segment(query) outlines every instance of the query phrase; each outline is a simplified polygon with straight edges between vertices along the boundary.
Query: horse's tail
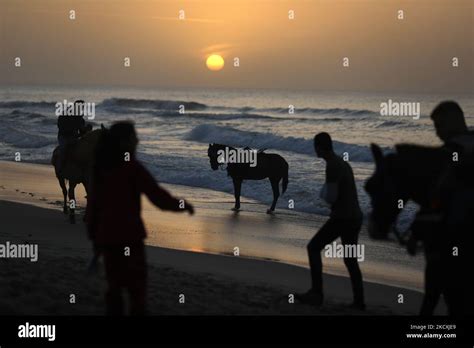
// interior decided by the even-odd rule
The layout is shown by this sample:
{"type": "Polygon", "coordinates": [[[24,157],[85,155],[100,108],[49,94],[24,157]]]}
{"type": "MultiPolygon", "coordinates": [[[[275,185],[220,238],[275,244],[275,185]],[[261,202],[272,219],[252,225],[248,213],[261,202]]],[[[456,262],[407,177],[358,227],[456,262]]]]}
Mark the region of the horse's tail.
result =
{"type": "Polygon", "coordinates": [[[288,175],[288,168],[289,168],[287,163],[285,161],[286,166],[284,176],[283,174],[282,189],[282,195],[284,194],[287,189],[288,183],[289,182],[288,175]]]}

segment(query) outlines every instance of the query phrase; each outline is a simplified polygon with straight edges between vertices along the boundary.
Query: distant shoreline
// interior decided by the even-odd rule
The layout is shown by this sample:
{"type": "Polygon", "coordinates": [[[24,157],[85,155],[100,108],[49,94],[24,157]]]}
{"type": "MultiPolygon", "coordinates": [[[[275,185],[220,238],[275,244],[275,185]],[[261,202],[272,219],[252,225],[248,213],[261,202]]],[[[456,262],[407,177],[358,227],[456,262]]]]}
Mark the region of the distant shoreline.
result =
{"type": "MultiPolygon", "coordinates": [[[[197,214],[193,217],[160,212],[143,197],[142,214],[148,233],[146,244],[180,250],[185,250],[224,256],[233,255],[233,247],[239,246],[241,259],[245,258],[286,264],[308,269],[306,250],[305,246],[328,217],[318,215],[278,210],[275,216],[267,216],[265,205],[253,201],[243,202],[243,210],[237,216],[229,210],[233,205],[233,195],[196,187],[170,184],[163,185],[180,197],[188,198],[197,205],[197,214]],[[289,238],[299,242],[298,246],[284,241],[289,238]],[[223,204],[228,205],[228,209],[223,209],[223,204]]],[[[8,185],[7,190],[0,190],[0,199],[30,204],[46,208],[62,209],[62,196],[51,166],[49,165],[0,161],[0,171],[5,173],[1,181],[8,185]]],[[[403,258],[405,263],[412,263],[417,261],[407,255],[405,251],[394,243],[380,242],[375,248],[365,247],[368,261],[360,263],[365,280],[390,286],[399,286],[418,292],[422,292],[422,274],[412,268],[401,267],[398,259],[403,258]],[[385,266],[373,264],[375,260],[381,260],[385,266]]],[[[324,273],[348,278],[348,274],[341,259],[324,259],[324,273]]],[[[76,212],[81,216],[85,203],[85,193],[82,185],[78,185],[75,190],[79,209],[76,212]]],[[[360,238],[360,243],[375,243],[366,236],[365,230],[360,238]]],[[[66,218],[59,213],[58,220],[65,223],[66,218]]],[[[81,217],[77,218],[78,225],[82,225],[81,217]]],[[[422,258],[421,252],[417,258],[422,258]]]]}

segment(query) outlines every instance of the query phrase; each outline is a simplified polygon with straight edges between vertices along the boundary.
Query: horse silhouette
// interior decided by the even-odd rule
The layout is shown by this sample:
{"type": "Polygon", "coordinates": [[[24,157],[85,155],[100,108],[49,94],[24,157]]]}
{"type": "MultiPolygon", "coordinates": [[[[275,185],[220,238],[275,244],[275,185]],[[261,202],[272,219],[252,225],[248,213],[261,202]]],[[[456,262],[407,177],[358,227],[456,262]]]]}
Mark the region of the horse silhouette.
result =
{"type": "MultiPolygon", "coordinates": [[[[392,227],[400,243],[407,245],[409,253],[414,254],[416,249],[416,240],[422,240],[426,259],[425,278],[425,292],[423,301],[420,311],[420,315],[432,315],[441,294],[443,294],[450,314],[456,315],[465,312],[464,307],[472,294],[467,296],[464,284],[467,274],[460,270],[467,266],[452,254],[453,246],[462,247],[466,246],[466,234],[455,228],[450,228],[443,217],[450,214],[448,198],[444,197],[445,202],[439,202],[439,189],[452,162],[451,158],[452,154],[443,147],[426,147],[414,145],[396,145],[397,152],[384,156],[380,148],[372,143],[372,151],[376,166],[375,172],[366,183],[365,188],[371,199],[372,211],[369,221],[369,236],[376,239],[385,239],[392,227]],[[400,210],[400,200],[404,205],[410,199],[419,205],[420,209],[411,227],[411,233],[408,239],[404,238],[396,228],[396,220],[400,210]]],[[[473,218],[465,215],[464,220],[473,218]]]]}
{"type": "Polygon", "coordinates": [[[52,155],[51,162],[55,169],[55,174],[57,178],[63,194],[63,213],[67,215],[69,211],[69,220],[71,224],[75,224],[75,208],[76,204],[75,197],[75,187],[82,182],[87,194],[89,190],[89,186],[94,157],[95,149],[99,141],[103,128],[88,132],[76,141],[68,146],[67,155],[62,166],[61,172],[59,169],[59,146],[55,148],[52,155]],[[69,187],[65,184],[67,180],[69,187]]]}
{"type": "MultiPolygon", "coordinates": [[[[285,159],[281,156],[277,154],[269,154],[259,151],[256,158],[256,165],[252,167],[250,163],[227,163],[227,174],[232,178],[234,189],[235,202],[234,211],[240,210],[240,203],[241,185],[243,180],[261,180],[269,177],[273,193],[273,201],[266,213],[272,213],[275,209],[277,201],[280,195],[279,188],[279,184],[282,179],[282,194],[284,194],[288,185],[288,172],[289,166],[285,159]]],[[[236,148],[227,145],[217,144],[209,144],[208,153],[210,160],[211,169],[216,170],[223,164],[218,162],[219,151],[226,151],[226,148],[235,152],[236,148]]]]}

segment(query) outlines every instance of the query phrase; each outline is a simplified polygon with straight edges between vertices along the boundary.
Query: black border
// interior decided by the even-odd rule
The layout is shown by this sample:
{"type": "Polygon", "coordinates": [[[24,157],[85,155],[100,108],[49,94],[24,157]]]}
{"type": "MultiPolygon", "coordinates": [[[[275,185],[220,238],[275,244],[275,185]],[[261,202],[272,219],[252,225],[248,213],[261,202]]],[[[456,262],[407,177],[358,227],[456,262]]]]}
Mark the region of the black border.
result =
{"type": "Polygon", "coordinates": [[[38,346],[64,344],[108,344],[121,345],[125,344],[134,346],[146,344],[245,344],[249,343],[262,344],[345,344],[407,344],[412,345],[457,344],[474,345],[474,332],[473,317],[453,318],[444,316],[427,318],[411,316],[259,316],[168,316],[124,317],[118,318],[95,316],[0,316],[0,347],[5,348],[17,344],[38,346]],[[18,338],[18,326],[26,323],[35,324],[56,324],[56,340],[50,343],[46,338],[18,338]],[[431,330],[432,333],[456,333],[456,338],[435,339],[431,338],[407,338],[406,333],[420,333],[409,328],[413,325],[444,325],[456,324],[456,329],[451,331],[431,330]]]}

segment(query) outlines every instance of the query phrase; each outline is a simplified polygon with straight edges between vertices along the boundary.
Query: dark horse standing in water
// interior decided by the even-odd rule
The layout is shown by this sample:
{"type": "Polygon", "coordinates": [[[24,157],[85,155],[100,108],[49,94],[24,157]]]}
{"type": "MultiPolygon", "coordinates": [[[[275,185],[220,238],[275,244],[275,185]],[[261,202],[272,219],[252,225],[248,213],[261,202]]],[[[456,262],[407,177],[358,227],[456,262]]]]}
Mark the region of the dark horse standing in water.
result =
{"type": "Polygon", "coordinates": [[[75,189],[76,185],[83,183],[87,194],[93,162],[95,150],[101,136],[103,128],[86,133],[74,143],[69,145],[65,162],[61,171],[58,170],[59,160],[59,146],[54,149],[51,162],[55,169],[55,173],[63,193],[63,210],[64,214],[69,214],[69,220],[71,224],[75,224],[75,208],[76,204],[75,197],[75,189]],[[69,181],[69,187],[66,186],[66,181],[69,181]],[[69,197],[69,206],[68,204],[69,197]]]}
{"type": "Polygon", "coordinates": [[[468,241],[469,234],[473,232],[461,226],[472,225],[472,197],[468,200],[453,197],[449,189],[447,197],[439,194],[452,164],[451,153],[443,148],[434,148],[411,145],[397,145],[395,153],[384,156],[379,146],[371,145],[376,167],[374,174],[367,182],[365,188],[371,198],[372,212],[369,222],[369,235],[377,240],[386,238],[391,227],[401,243],[407,245],[409,253],[414,254],[416,250],[416,240],[423,242],[426,261],[425,276],[425,293],[420,315],[432,315],[442,293],[450,314],[455,315],[470,312],[469,308],[471,293],[467,285],[469,274],[467,267],[470,256],[468,251],[473,248],[468,241]],[[400,199],[404,204],[411,199],[419,205],[420,209],[412,225],[410,238],[404,240],[396,228],[396,219],[401,210],[400,199]],[[454,213],[462,223],[455,226],[451,224],[454,206],[467,206],[462,213],[458,209],[454,213]],[[455,248],[463,252],[463,256],[452,255],[455,248]]]}
{"type": "MultiPolygon", "coordinates": [[[[273,201],[271,206],[266,213],[272,213],[275,209],[277,201],[280,195],[279,188],[279,184],[282,179],[282,195],[286,191],[288,183],[288,164],[284,158],[277,154],[269,154],[259,151],[256,157],[256,164],[253,168],[249,163],[227,163],[227,172],[233,181],[235,201],[235,206],[233,210],[238,211],[240,208],[240,203],[241,185],[243,180],[261,180],[269,177],[273,193],[273,201]]],[[[217,170],[223,163],[219,163],[218,159],[220,150],[225,152],[226,148],[232,151],[236,151],[236,149],[227,145],[215,144],[210,144],[208,150],[208,155],[210,159],[210,165],[213,170],[217,170]]]]}

